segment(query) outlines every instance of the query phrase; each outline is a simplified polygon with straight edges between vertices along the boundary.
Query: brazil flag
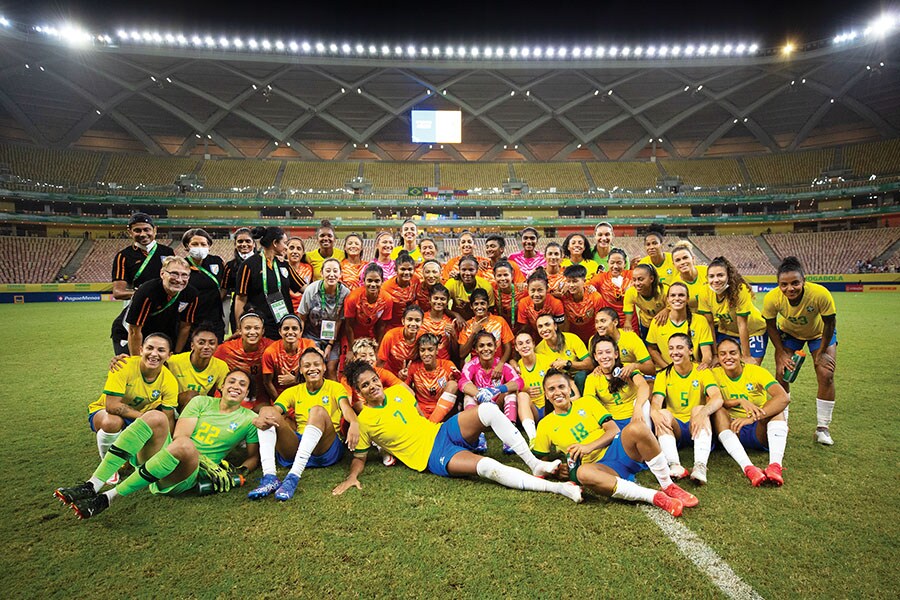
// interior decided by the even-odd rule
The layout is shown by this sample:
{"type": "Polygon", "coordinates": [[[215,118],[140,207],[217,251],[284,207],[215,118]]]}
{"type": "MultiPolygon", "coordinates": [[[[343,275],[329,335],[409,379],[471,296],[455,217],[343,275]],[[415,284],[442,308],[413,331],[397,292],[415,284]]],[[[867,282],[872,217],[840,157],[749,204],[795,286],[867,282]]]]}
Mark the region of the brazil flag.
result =
{"type": "Polygon", "coordinates": [[[424,195],[425,189],[424,187],[409,187],[407,192],[408,196],[413,197],[421,197],[424,195]]]}

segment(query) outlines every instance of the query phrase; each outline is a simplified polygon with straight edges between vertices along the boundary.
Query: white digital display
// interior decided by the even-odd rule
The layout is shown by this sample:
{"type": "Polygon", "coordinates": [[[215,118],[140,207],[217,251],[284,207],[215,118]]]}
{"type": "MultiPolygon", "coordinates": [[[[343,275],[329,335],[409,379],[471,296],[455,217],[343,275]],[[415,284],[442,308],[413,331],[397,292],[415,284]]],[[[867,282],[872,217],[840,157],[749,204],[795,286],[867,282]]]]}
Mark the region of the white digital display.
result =
{"type": "Polygon", "coordinates": [[[461,143],[461,111],[411,110],[411,131],[413,143],[461,143]]]}

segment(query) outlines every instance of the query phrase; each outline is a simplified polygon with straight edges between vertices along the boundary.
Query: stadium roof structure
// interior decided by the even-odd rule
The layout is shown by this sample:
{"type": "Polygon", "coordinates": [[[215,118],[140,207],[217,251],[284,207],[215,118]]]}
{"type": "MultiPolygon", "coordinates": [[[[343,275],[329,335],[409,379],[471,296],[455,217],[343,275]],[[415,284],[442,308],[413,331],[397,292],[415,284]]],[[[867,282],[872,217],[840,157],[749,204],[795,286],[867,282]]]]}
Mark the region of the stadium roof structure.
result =
{"type": "Polygon", "coordinates": [[[32,143],[59,148],[75,147],[91,131],[117,131],[153,154],[188,155],[199,146],[214,145],[226,156],[264,158],[273,154],[312,160],[333,159],[413,160],[425,157],[459,161],[524,160],[627,160],[646,156],[651,149],[673,158],[695,158],[747,152],[779,152],[835,143],[835,136],[852,132],[853,140],[889,138],[900,136],[900,64],[897,35],[872,40],[834,39],[791,53],[768,49],[740,55],[710,52],[661,56],[660,47],[620,48],[610,58],[611,48],[574,51],[510,61],[509,51],[459,55],[459,51],[413,47],[348,46],[334,53],[302,52],[295,43],[265,53],[232,44],[137,44],[104,35],[75,46],[63,38],[0,26],[0,118],[25,132],[32,143]],[[415,109],[462,110],[463,144],[437,146],[410,143],[410,110],[415,109]],[[261,140],[251,154],[237,141],[261,140]],[[324,155],[318,146],[330,143],[335,151],[324,155]]]}

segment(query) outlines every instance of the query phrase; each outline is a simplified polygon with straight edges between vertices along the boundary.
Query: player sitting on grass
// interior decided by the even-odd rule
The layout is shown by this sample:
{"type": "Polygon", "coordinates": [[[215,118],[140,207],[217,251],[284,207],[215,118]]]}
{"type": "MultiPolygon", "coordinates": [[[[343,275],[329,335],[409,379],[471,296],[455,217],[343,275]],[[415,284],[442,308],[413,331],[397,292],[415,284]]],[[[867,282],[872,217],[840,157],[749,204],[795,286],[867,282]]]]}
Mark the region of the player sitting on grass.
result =
{"type": "Polygon", "coordinates": [[[363,471],[370,446],[375,442],[413,470],[430,472],[443,477],[473,475],[492,480],[512,489],[549,492],[565,496],[576,502],[582,501],[581,489],[575,484],[547,481],[540,477],[556,472],[560,461],[547,462],[537,459],[531,452],[525,439],[493,402],[481,404],[474,410],[458,413],[442,424],[432,423],[420,414],[413,394],[403,385],[384,389],[373,367],[361,360],[347,364],[346,375],[366,404],[359,414],[359,439],[347,478],[332,491],[337,496],[352,487],[363,489],[358,479],[363,471]],[[525,462],[532,474],[502,464],[491,458],[476,455],[473,451],[479,435],[489,428],[525,462]]]}
{"type": "Polygon", "coordinates": [[[571,396],[571,377],[563,371],[551,369],[544,378],[544,395],[553,409],[540,421],[532,447],[537,456],[549,456],[553,446],[566,453],[569,479],[599,495],[625,500],[651,503],[678,517],[684,508],[696,506],[698,501],[696,497],[682,489],[670,479],[668,464],[655,438],[642,419],[635,419],[621,431],[605,408],[595,399],[586,397],[573,400],[571,396]],[[635,474],[647,468],[656,476],[663,491],[655,491],[634,483],[635,474]]]}
{"type": "Polygon", "coordinates": [[[720,366],[713,368],[712,372],[722,392],[725,407],[714,414],[714,421],[719,439],[725,449],[739,465],[754,487],[758,487],[767,480],[778,486],[783,485],[782,464],[787,442],[788,427],[784,412],[790,401],[788,394],[763,367],[742,362],[741,346],[731,338],[726,338],[718,345],[718,358],[720,366]],[[770,464],[764,471],[752,464],[744,448],[768,451],[770,464]]]}
{"type": "Polygon", "coordinates": [[[275,493],[276,500],[284,501],[292,499],[305,467],[328,467],[342,459],[344,446],[337,434],[342,413],[341,400],[346,404],[345,417],[350,424],[349,441],[355,441],[357,435],[355,426],[356,416],[351,409],[345,388],[339,383],[325,378],[326,364],[322,353],[316,348],[308,348],[300,356],[300,371],[306,382],[288,388],[277,399],[274,406],[263,407],[254,423],[259,429],[260,451],[263,474],[259,486],[247,494],[250,499],[259,499],[275,493]],[[290,466],[290,472],[282,484],[276,476],[276,460],[282,466],[290,466]],[[287,417],[292,411],[296,420],[296,432],[291,426],[287,417]]]}
{"type": "Polygon", "coordinates": [[[87,519],[105,510],[116,497],[129,495],[148,487],[156,494],[181,494],[194,489],[201,476],[210,480],[215,491],[229,491],[237,476],[223,460],[241,441],[247,442],[247,457],[238,470],[240,477],[256,468],[259,459],[257,431],[252,422],[256,414],[241,406],[250,391],[251,381],[246,373],[236,370],[228,373],[224,381],[222,399],[199,395],[189,402],[176,425],[173,439],[166,416],[156,410],[145,413],[122,432],[87,482],[73,487],[56,489],[55,496],[74,510],[79,519],[87,519]],[[99,493],[105,482],[129,460],[137,469],[128,478],[103,493],[99,493]]]}
{"type": "Polygon", "coordinates": [[[687,477],[689,472],[680,464],[678,448],[690,445],[694,446],[694,466],[689,478],[700,484],[707,483],[707,465],[712,443],[712,430],[710,418],[722,407],[721,393],[710,370],[698,370],[692,359],[692,343],[689,335],[675,332],[668,340],[668,351],[673,363],[656,375],[653,390],[651,416],[660,445],[668,461],[672,477],[676,479],[687,477]]]}

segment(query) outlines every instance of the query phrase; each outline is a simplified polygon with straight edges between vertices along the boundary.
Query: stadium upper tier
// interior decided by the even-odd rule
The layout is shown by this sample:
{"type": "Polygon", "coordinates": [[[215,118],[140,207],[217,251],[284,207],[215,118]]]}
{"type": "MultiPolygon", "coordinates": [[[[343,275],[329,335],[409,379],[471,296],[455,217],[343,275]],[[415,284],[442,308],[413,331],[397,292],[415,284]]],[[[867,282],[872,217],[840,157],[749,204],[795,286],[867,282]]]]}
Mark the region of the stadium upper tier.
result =
{"type": "Polygon", "coordinates": [[[157,195],[173,195],[180,180],[197,193],[240,194],[249,197],[265,192],[326,194],[343,192],[356,185],[374,193],[406,195],[409,188],[463,190],[470,192],[509,191],[510,183],[527,185],[526,193],[603,194],[613,190],[629,190],[636,193],[659,192],[673,182],[682,186],[681,192],[714,192],[718,194],[751,194],[782,189],[809,189],[815,181],[850,185],[861,182],[889,180],[900,176],[900,138],[878,142],[852,144],[824,149],[723,159],[588,162],[576,161],[554,163],[526,162],[456,163],[451,162],[307,161],[288,159],[210,159],[50,149],[14,144],[0,144],[0,176],[20,189],[132,190],[157,195]]]}
{"type": "MultiPolygon", "coordinates": [[[[114,255],[129,243],[127,239],[107,239],[87,240],[68,238],[0,237],[0,284],[21,283],[47,283],[55,281],[63,268],[75,274],[74,282],[109,282],[114,255]],[[89,246],[80,261],[73,259],[82,243],[89,246]]],[[[865,262],[883,255],[900,240],[900,227],[847,231],[765,236],[779,260],[789,255],[798,256],[809,274],[854,273],[858,259],[865,262]]],[[[756,238],[748,235],[729,236],[692,236],[688,238],[698,250],[697,264],[706,264],[703,255],[710,259],[721,255],[726,257],[745,275],[770,275],[775,273],[775,266],[760,247],[756,238]]],[[[614,245],[625,249],[632,261],[644,257],[642,236],[615,236],[614,245]]],[[[458,238],[436,238],[440,258],[458,255],[458,238]]],[[[229,239],[215,239],[210,251],[228,261],[233,257],[233,244],[229,239]]],[[[364,240],[363,258],[370,261],[374,256],[374,239],[369,237],[364,240]]],[[[185,255],[179,240],[160,238],[159,242],[172,246],[180,257],[185,255]]],[[[518,239],[506,237],[508,254],[520,250],[518,239]]],[[[541,251],[551,240],[562,244],[564,237],[541,238],[538,247],[541,251]]],[[[667,235],[664,244],[668,251],[682,238],[667,235]]],[[[484,238],[476,238],[475,253],[484,256],[484,238]]],[[[898,258],[896,253],[884,256],[885,264],[896,265],[898,258]]],[[[315,239],[305,239],[306,251],[316,249],[315,239]]]]}

